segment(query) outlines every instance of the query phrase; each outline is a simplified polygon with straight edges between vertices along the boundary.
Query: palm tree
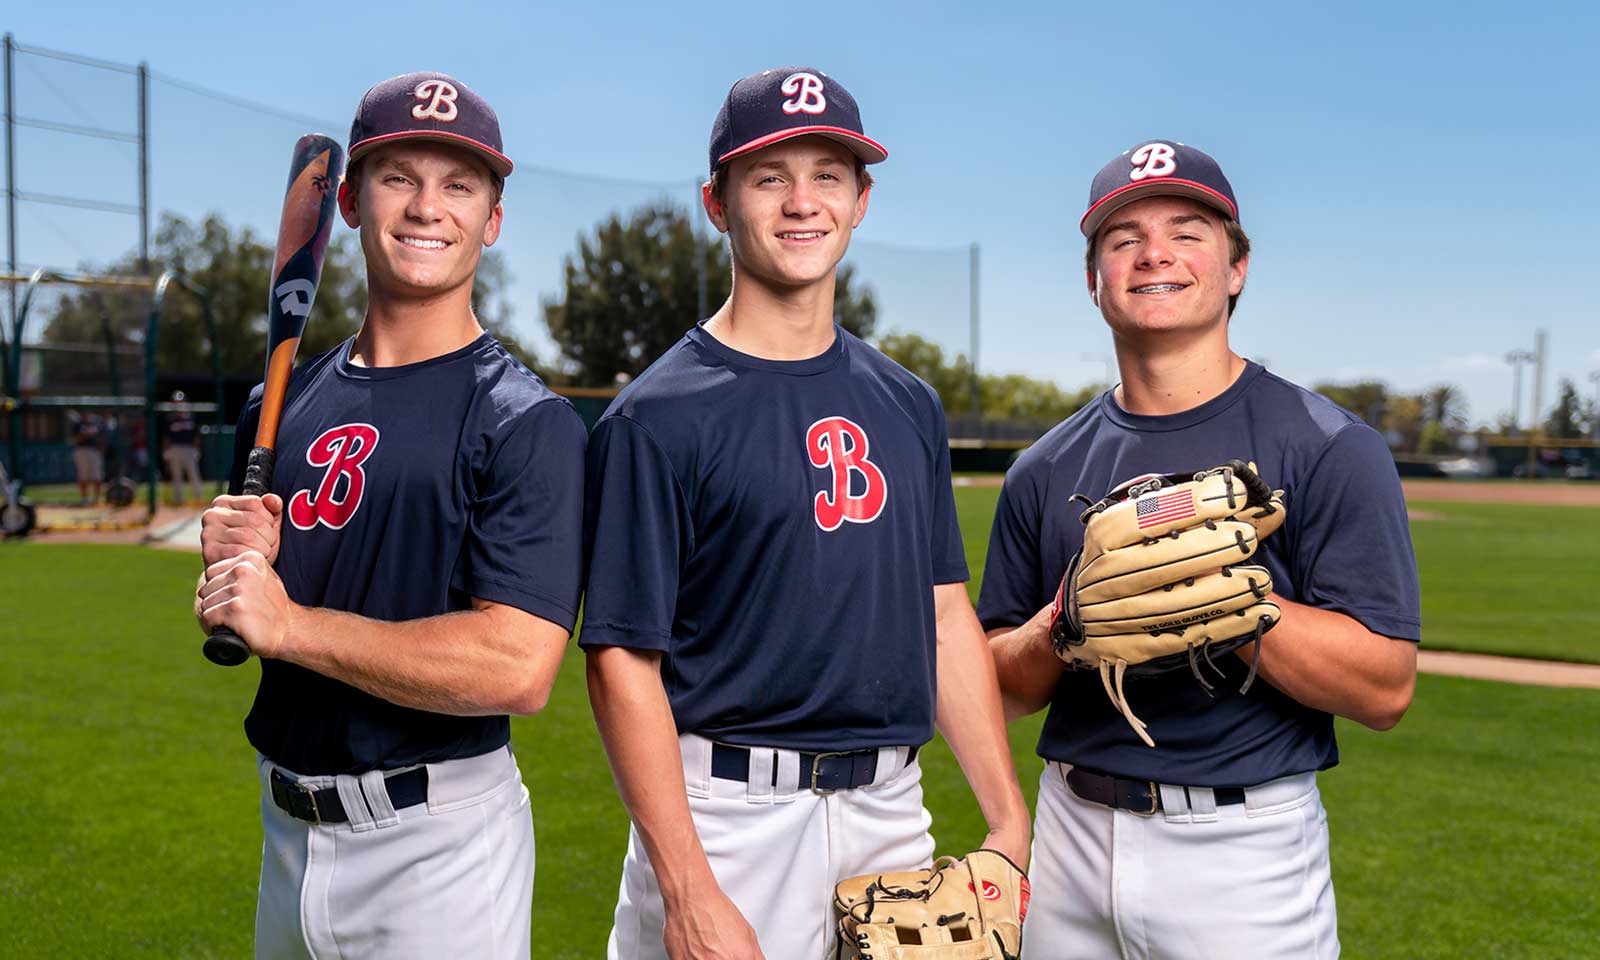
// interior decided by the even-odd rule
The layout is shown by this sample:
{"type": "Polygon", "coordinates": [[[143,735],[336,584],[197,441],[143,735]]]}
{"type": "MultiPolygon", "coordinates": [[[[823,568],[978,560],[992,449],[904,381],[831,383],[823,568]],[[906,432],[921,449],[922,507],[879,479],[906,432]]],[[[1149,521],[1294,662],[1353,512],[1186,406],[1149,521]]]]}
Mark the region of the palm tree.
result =
{"type": "Polygon", "coordinates": [[[1437,424],[1448,429],[1457,430],[1464,428],[1466,424],[1467,403],[1460,389],[1453,384],[1443,383],[1428,388],[1423,394],[1425,418],[1430,423],[1437,424]]]}

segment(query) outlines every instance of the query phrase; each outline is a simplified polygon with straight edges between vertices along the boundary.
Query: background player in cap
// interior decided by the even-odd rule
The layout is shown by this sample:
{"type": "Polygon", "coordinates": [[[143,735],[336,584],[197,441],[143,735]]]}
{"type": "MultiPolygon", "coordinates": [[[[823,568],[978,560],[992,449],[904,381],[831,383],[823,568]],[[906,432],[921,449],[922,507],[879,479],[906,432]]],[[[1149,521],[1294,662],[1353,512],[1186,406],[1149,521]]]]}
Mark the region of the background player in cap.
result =
{"type": "Polygon", "coordinates": [[[1354,415],[1236,355],[1229,347],[1229,318],[1245,284],[1250,252],[1231,187],[1212,157],[1175,141],[1148,141],[1112,159],[1094,180],[1083,225],[1089,293],[1113,334],[1122,382],[1041,438],[1009,471],[995,517],[978,613],[991,638],[1009,717],[1049,708],[1038,749],[1047,761],[1036,810],[1032,905],[1024,931],[1024,955],[1039,957],[1333,957],[1339,952],[1325,826],[1314,773],[1338,762],[1332,716],[1342,715],[1379,730],[1394,726],[1410,704],[1420,628],[1418,584],[1404,502],[1393,461],[1382,439],[1354,415]],[[1213,699],[1186,669],[1129,683],[1155,747],[1146,746],[1109,702],[1094,672],[1066,672],[1049,639],[1053,596],[1085,536],[1075,492],[1094,498],[1133,476],[1208,468],[1235,458],[1258,463],[1261,478],[1287,495],[1286,519],[1252,559],[1270,571],[1280,620],[1261,640],[1258,681],[1240,694],[1252,648],[1219,658],[1213,699]]]}
{"type": "Polygon", "coordinates": [[[1025,864],[1028,816],[1010,762],[991,659],[963,586],[967,573],[954,507],[943,411],[933,390],[834,323],[834,272],[867,208],[870,180],[864,166],[885,159],[885,149],[864,135],[855,102],[838,82],[814,69],[792,68],[760,73],[735,83],[714,124],[704,205],[713,224],[729,238],[734,268],[733,295],[621,393],[591,436],[586,528],[590,551],[584,632],[593,709],[633,826],[608,953],[612,958],[820,958],[833,942],[831,900],[835,882],[860,873],[927,866],[934,849],[914,755],[938,724],[962,764],[991,828],[988,845],[1025,864]]]}
{"type": "MultiPolygon", "coordinates": [[[[503,178],[511,172],[493,110],[464,84],[440,73],[418,73],[379,83],[360,102],[349,142],[350,171],[338,197],[346,222],[359,229],[368,280],[368,312],[356,337],[295,370],[280,430],[273,490],[266,498],[224,496],[204,515],[202,541],[208,566],[197,604],[203,626],[228,625],[262,658],[262,680],[245,732],[258,751],[265,841],[257,919],[258,957],[527,957],[535,843],[528,796],[509,748],[509,713],[535,713],[545,702],[574,621],[580,585],[583,426],[575,411],[480,328],[470,294],[481,251],[499,236],[503,178]]],[[[260,388],[242,418],[233,479],[237,491],[259,410],[260,388]]]]}

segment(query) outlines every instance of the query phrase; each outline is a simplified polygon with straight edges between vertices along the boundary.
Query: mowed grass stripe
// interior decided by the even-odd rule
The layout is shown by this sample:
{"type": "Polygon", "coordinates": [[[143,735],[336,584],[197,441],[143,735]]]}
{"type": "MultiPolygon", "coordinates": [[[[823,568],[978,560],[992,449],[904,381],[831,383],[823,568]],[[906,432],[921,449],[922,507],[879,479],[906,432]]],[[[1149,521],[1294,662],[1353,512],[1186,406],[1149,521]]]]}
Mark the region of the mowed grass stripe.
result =
{"type": "Polygon", "coordinates": [[[1413,514],[1412,533],[1423,584],[1422,604],[1425,647],[1600,664],[1600,510],[1580,507],[1418,501],[1410,504],[1413,514]]]}

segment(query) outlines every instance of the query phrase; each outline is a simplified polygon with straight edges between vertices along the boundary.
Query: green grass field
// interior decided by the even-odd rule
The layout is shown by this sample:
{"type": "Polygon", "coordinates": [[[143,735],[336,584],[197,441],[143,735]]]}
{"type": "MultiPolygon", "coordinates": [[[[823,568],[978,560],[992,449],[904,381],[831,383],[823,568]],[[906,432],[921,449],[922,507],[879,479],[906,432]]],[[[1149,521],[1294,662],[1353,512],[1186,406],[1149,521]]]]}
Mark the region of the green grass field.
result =
{"type": "MultiPolygon", "coordinates": [[[[11,543],[0,546],[0,646],[5,652],[0,695],[0,914],[0,956],[235,957],[248,955],[260,845],[253,758],[240,730],[258,670],[218,670],[199,657],[200,637],[186,610],[198,558],[131,547],[55,546],[11,543]]],[[[1589,801],[1600,787],[1600,691],[1548,690],[1423,676],[1412,711],[1396,731],[1380,735],[1340,722],[1344,764],[1322,777],[1333,830],[1333,858],[1346,956],[1380,958],[1600,956],[1594,877],[1600,874],[1600,807],[1589,801]]],[[[533,801],[540,856],[535,898],[535,957],[590,958],[602,955],[627,828],[587,707],[580,654],[571,651],[546,711],[513,723],[513,737],[533,801]]],[[[1483,559],[1483,543],[1521,551],[1550,550],[1551,518],[1534,508],[1482,508],[1453,504],[1428,507],[1447,519],[1416,524],[1429,630],[1461,646],[1506,634],[1478,627],[1497,604],[1466,605],[1489,587],[1533,600],[1501,604],[1510,611],[1538,603],[1553,632],[1594,628],[1577,607],[1581,594],[1548,578],[1490,579],[1517,558],[1483,559]],[[1439,584],[1445,565],[1481,573],[1479,581],[1439,584]],[[1432,595],[1455,589],[1462,607],[1450,621],[1432,595]]],[[[983,825],[948,752],[937,744],[924,753],[928,802],[941,852],[960,852],[981,839],[983,825]]],[[[996,490],[962,489],[958,501],[976,579],[996,490]]],[[[1012,745],[1030,801],[1041,765],[1032,752],[1039,717],[1012,726],[1012,745]]],[[[1573,509],[1553,524],[1579,541],[1566,556],[1577,557],[1594,540],[1573,509]]]]}
{"type": "Polygon", "coordinates": [[[1600,508],[1435,502],[1415,502],[1412,529],[1423,586],[1422,603],[1425,647],[1600,664],[1600,608],[1587,602],[1600,583],[1600,508]]]}

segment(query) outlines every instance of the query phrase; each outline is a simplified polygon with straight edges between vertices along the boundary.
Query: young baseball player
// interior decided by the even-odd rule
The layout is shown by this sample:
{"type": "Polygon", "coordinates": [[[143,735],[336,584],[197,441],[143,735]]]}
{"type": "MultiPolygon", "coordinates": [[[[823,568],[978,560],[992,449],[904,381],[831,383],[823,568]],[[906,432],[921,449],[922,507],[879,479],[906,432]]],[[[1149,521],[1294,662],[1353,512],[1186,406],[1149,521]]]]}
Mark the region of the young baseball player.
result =
{"type": "MultiPolygon", "coordinates": [[[[379,83],[363,97],[351,129],[349,174],[338,195],[343,218],[360,233],[368,280],[368,310],[357,336],[295,370],[280,429],[273,489],[265,498],[222,496],[202,520],[206,571],[197,606],[202,626],[228,625],[262,658],[262,680],[245,732],[258,751],[265,839],[256,929],[258,957],[528,957],[534,842],[528,795],[508,746],[510,714],[532,714],[544,705],[576,615],[580,583],[584,428],[576,412],[478,326],[470,294],[481,251],[500,234],[502,180],[511,172],[494,111],[466,85],[440,73],[416,73],[379,83]]],[[[232,484],[237,491],[259,411],[259,387],[241,422],[232,484]]]]}
{"type": "MultiPolygon", "coordinates": [[[[189,502],[186,496],[186,487],[192,487],[195,499],[202,497],[199,467],[199,450],[197,445],[198,427],[195,416],[191,411],[184,409],[175,410],[168,424],[166,434],[167,441],[162,455],[167,467],[169,478],[173,485],[173,501],[180,506],[189,502]]],[[[183,403],[185,396],[182,391],[175,391],[172,397],[173,403],[183,403]]]]}
{"type": "Polygon", "coordinates": [[[995,517],[978,611],[994,650],[1009,717],[1049,708],[1037,751],[1047,760],[1038,797],[1032,879],[1035,894],[1024,930],[1023,955],[1057,958],[1331,958],[1339,954],[1326,825],[1314,774],[1338,762],[1332,716],[1346,716],[1380,731],[1396,724],[1411,702],[1420,627],[1418,581],[1400,485],[1389,452],[1376,432],[1332,403],[1236,355],[1229,347],[1229,318],[1246,280],[1249,247],[1231,187],[1212,157],[1175,141],[1147,141],[1117,156],[1094,178],[1086,216],[1088,291],[1112,331],[1122,382],[1044,436],[1009,471],[995,517]],[[1234,459],[1255,461],[1266,484],[1286,491],[1286,521],[1251,560],[1269,569],[1282,618],[1261,640],[1258,680],[1241,695],[1253,648],[1220,658],[1213,699],[1186,669],[1138,681],[1129,689],[1157,747],[1146,746],[1110,702],[1094,672],[1065,672],[1049,641],[1052,599],[1084,537],[1077,492],[1096,500],[1117,484],[1144,474],[1203,469],[1234,459]]]}
{"type": "Polygon", "coordinates": [[[884,148],[864,135],[855,101],[837,81],[814,69],[791,68],[755,74],[734,84],[714,124],[704,204],[712,225],[728,236],[735,271],[732,297],[619,395],[591,437],[586,523],[590,554],[582,645],[587,652],[591,700],[620,791],[634,821],[607,956],[683,960],[815,960],[831,953],[833,884],[858,873],[925,867],[934,851],[916,757],[938,723],[966,773],[992,831],[986,844],[1025,864],[1028,816],[1010,763],[993,665],[963,586],[967,573],[955,514],[943,411],[933,390],[834,323],[834,272],[867,208],[871,182],[864,165],[885,160],[884,148]]]}

